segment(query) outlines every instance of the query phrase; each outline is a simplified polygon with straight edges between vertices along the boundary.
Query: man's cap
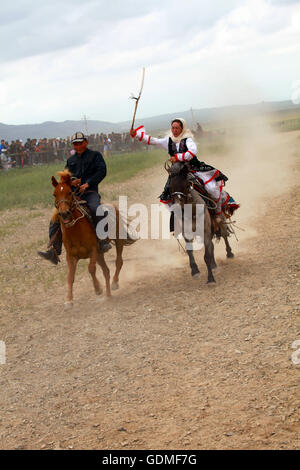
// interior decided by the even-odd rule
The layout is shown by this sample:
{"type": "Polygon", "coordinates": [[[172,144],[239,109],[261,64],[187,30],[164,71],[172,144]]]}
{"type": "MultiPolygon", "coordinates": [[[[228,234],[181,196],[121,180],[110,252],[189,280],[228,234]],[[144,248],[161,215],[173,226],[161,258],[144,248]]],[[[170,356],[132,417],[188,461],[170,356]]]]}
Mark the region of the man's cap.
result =
{"type": "Polygon", "coordinates": [[[72,134],[71,143],[82,142],[85,140],[87,140],[87,137],[81,132],[76,132],[73,136],[72,134]]]}

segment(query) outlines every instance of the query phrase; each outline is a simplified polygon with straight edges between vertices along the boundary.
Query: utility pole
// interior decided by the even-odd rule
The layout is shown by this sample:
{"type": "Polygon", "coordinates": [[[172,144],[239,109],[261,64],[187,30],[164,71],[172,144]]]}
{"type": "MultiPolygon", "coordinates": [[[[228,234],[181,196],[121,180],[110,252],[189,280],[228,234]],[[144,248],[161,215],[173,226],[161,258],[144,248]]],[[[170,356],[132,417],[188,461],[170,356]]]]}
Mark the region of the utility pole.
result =
{"type": "Polygon", "coordinates": [[[89,134],[88,129],[88,124],[86,114],[83,114],[83,116],[82,120],[84,121],[85,133],[88,137],[89,134]]]}
{"type": "Polygon", "coordinates": [[[192,128],[196,127],[195,126],[195,122],[194,115],[192,107],[190,109],[192,117],[192,128]]]}

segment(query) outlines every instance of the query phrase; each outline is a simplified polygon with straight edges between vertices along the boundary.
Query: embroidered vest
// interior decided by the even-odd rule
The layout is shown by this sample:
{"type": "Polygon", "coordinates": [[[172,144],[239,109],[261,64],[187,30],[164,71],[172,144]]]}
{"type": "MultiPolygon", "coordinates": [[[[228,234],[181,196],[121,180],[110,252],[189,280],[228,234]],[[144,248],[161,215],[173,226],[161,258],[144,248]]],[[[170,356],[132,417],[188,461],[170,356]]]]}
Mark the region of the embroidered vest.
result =
{"type": "MultiPolygon", "coordinates": [[[[186,142],[187,138],[182,139],[179,144],[179,148],[177,151],[176,143],[172,141],[171,137],[170,136],[168,146],[169,156],[173,156],[177,153],[184,153],[188,151],[188,148],[186,142]]],[[[201,165],[205,164],[200,162],[195,155],[189,162],[191,169],[195,171],[200,171],[200,169],[201,165]]]]}
{"type": "Polygon", "coordinates": [[[179,148],[177,151],[177,148],[176,143],[172,141],[171,137],[169,137],[168,150],[168,152],[170,156],[174,156],[177,153],[183,153],[189,150],[187,146],[186,143],[187,138],[182,139],[179,144],[179,148]]]}

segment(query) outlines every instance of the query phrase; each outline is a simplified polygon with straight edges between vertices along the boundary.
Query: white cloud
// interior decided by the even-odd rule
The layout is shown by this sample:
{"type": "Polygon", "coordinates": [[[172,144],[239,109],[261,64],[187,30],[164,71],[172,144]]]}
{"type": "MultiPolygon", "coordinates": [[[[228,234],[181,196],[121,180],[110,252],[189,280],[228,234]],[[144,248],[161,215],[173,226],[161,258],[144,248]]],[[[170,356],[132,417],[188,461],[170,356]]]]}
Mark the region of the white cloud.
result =
{"type": "Polygon", "coordinates": [[[79,119],[84,111],[90,118],[116,121],[130,119],[134,103],[128,99],[130,93],[138,90],[142,66],[146,66],[145,88],[139,109],[140,117],[183,110],[193,107],[243,103],[271,99],[289,99],[291,82],[300,78],[299,48],[300,42],[300,2],[287,2],[287,6],[280,2],[267,0],[211,1],[188,0],[184,3],[174,0],[141,2],[134,0],[125,2],[118,0],[113,2],[89,0],[46,1],[42,3],[15,0],[13,4],[5,6],[4,14],[7,18],[0,30],[0,39],[8,46],[2,49],[2,65],[0,81],[1,122],[21,123],[51,120],[79,119]]]}

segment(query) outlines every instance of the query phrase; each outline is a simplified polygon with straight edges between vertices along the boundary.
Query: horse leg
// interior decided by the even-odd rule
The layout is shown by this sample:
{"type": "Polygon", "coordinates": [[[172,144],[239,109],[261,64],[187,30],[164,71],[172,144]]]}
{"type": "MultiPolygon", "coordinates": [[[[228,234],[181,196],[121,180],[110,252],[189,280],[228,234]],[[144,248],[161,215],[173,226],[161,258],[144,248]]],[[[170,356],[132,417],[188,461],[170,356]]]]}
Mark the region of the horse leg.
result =
{"type": "Polygon", "coordinates": [[[229,243],[228,240],[227,225],[225,224],[221,224],[221,233],[222,237],[224,240],[226,248],[227,258],[232,258],[234,257],[234,253],[233,253],[229,243]]]}
{"type": "Polygon", "coordinates": [[[122,240],[116,240],[116,269],[115,273],[113,277],[112,285],[112,289],[115,290],[119,288],[119,274],[121,269],[123,265],[123,261],[122,256],[123,248],[124,246],[122,240]]]}
{"type": "Polygon", "coordinates": [[[200,272],[196,263],[195,260],[193,252],[193,248],[187,248],[188,243],[191,243],[192,245],[193,240],[189,240],[185,238],[186,246],[186,250],[189,257],[189,262],[191,270],[191,274],[194,279],[199,279],[200,275],[200,272]]]}
{"type": "Polygon", "coordinates": [[[212,255],[211,262],[211,269],[213,269],[217,268],[217,266],[214,255],[214,245],[212,241],[211,242],[211,246],[212,244],[210,251],[211,249],[211,257],[212,255]]]}
{"type": "Polygon", "coordinates": [[[67,299],[65,303],[66,306],[72,306],[73,302],[73,285],[75,277],[76,268],[78,260],[77,258],[73,257],[67,255],[68,271],[68,290],[67,299]]]}
{"type": "Polygon", "coordinates": [[[97,255],[96,253],[91,256],[90,261],[88,268],[89,272],[91,275],[96,295],[101,295],[103,291],[99,282],[99,281],[96,276],[96,267],[97,255]]]}
{"type": "Polygon", "coordinates": [[[99,265],[100,265],[105,279],[106,289],[106,296],[109,297],[111,296],[110,283],[110,274],[109,269],[104,258],[104,254],[101,252],[99,252],[98,255],[97,261],[99,265]]]}
{"type": "Polygon", "coordinates": [[[207,267],[208,273],[208,278],[207,282],[210,283],[215,282],[215,280],[212,271],[212,266],[214,258],[213,248],[213,244],[211,240],[206,243],[205,244],[205,250],[204,259],[207,267]]]}
{"type": "Polygon", "coordinates": [[[204,256],[204,260],[206,264],[208,272],[208,281],[206,282],[210,283],[215,282],[214,275],[213,277],[212,269],[217,266],[216,265],[214,255],[214,246],[212,240],[212,231],[211,218],[208,212],[208,210],[205,210],[204,227],[204,245],[205,251],[204,256]]]}

